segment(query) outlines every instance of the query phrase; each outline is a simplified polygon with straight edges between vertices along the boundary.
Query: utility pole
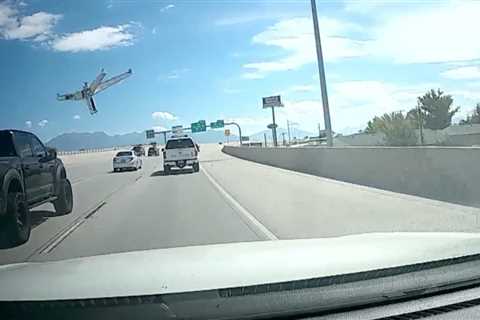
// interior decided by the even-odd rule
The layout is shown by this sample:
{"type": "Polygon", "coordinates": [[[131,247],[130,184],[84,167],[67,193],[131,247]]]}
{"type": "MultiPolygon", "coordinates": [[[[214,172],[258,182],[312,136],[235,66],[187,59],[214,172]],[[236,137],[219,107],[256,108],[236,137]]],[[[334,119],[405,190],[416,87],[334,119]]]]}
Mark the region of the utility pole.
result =
{"type": "Polygon", "coordinates": [[[288,118],[287,120],[287,125],[288,139],[288,143],[290,146],[291,142],[291,138],[290,129],[290,124],[288,118]]]}
{"type": "Polygon", "coordinates": [[[266,148],[267,146],[267,136],[265,132],[264,134],[264,142],[266,148]]]}
{"type": "Polygon", "coordinates": [[[318,143],[320,146],[321,142],[321,125],[322,124],[318,123],[318,132],[319,138],[318,143]]]}
{"type": "Polygon", "coordinates": [[[272,122],[273,126],[272,127],[272,131],[273,143],[276,148],[278,145],[277,136],[276,127],[275,114],[274,109],[276,108],[272,106],[271,108],[272,110],[272,122]]]}
{"type": "Polygon", "coordinates": [[[332,148],[333,145],[332,134],[330,114],[329,107],[327,89],[325,75],[323,56],[321,44],[316,4],[315,0],[311,0],[312,17],[313,19],[314,31],[316,46],[317,58],[319,73],[319,77],[322,99],[324,117],[325,127],[327,138],[327,145],[332,148]]]}
{"type": "Polygon", "coordinates": [[[419,123],[420,139],[420,143],[423,147],[424,143],[423,128],[423,119],[420,105],[418,103],[417,105],[418,119],[419,123]]]}
{"type": "Polygon", "coordinates": [[[286,133],[284,132],[280,133],[282,134],[283,141],[282,142],[284,143],[282,143],[284,147],[286,145],[286,141],[285,136],[286,133]]]}

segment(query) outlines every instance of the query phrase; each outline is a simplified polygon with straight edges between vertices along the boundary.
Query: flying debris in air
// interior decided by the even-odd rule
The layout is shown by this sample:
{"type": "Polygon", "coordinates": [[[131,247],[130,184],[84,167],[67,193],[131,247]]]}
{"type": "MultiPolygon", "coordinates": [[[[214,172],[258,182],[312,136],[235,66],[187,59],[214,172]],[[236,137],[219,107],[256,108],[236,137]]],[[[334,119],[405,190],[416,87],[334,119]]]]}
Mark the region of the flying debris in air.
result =
{"type": "Polygon", "coordinates": [[[98,112],[93,97],[95,95],[111,86],[120,82],[128,77],[132,74],[132,70],[130,69],[126,72],[116,76],[104,81],[103,80],[106,75],[103,68],[99,75],[88,86],[88,82],[84,82],[84,86],[81,90],[74,93],[66,94],[57,94],[57,100],[61,101],[68,100],[84,100],[89,108],[90,114],[94,114],[98,112]]]}

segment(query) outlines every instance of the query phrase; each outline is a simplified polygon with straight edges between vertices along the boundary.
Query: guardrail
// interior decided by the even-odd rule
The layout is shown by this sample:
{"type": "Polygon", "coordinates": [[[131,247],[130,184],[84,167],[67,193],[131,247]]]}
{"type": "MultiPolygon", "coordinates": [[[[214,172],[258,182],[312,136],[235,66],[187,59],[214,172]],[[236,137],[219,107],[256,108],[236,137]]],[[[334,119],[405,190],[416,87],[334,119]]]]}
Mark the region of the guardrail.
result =
{"type": "Polygon", "coordinates": [[[104,148],[88,149],[84,149],[72,151],[58,151],[57,153],[59,156],[64,155],[74,155],[78,154],[95,153],[101,152],[112,151],[117,150],[122,148],[120,147],[115,147],[113,148],[104,148]]]}

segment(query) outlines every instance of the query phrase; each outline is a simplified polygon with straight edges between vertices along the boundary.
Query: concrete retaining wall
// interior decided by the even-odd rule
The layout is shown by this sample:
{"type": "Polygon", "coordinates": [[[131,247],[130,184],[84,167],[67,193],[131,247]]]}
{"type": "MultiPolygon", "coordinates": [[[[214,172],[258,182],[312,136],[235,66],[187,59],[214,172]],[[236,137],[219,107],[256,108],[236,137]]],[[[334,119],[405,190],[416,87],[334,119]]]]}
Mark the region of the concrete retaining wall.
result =
{"type": "Polygon", "coordinates": [[[468,147],[357,147],[331,148],[264,148],[252,147],[246,148],[225,146],[222,152],[244,159],[282,168],[372,187],[434,199],[473,206],[480,207],[480,148],[468,147]]]}

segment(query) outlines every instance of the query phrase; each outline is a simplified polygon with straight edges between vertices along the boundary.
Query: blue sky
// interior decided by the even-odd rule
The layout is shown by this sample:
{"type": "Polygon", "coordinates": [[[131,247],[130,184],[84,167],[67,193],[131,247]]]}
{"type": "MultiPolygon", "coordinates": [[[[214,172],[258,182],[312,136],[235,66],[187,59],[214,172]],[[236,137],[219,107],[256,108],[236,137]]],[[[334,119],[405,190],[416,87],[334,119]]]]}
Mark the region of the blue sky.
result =
{"type": "MultiPolygon", "coordinates": [[[[261,109],[261,97],[280,93],[286,107],[278,109],[277,120],[284,127],[287,119],[297,122],[302,129],[315,132],[319,122],[323,124],[310,8],[308,0],[262,1],[232,0],[216,1],[190,0],[150,1],[110,0],[70,1],[24,0],[0,2],[0,83],[3,98],[0,107],[0,127],[28,129],[47,139],[64,132],[104,131],[113,134],[189,124],[200,119],[211,121],[218,119],[235,120],[241,124],[247,134],[263,130],[271,120],[270,112],[261,109]],[[75,91],[86,81],[91,81],[103,67],[111,77],[132,67],[134,73],[129,79],[95,96],[99,112],[92,117],[83,102],[60,102],[55,100],[55,94],[75,91]]],[[[480,43],[476,34],[480,27],[480,3],[465,1],[427,1],[423,2],[377,1],[317,1],[326,69],[333,128],[335,132],[351,133],[363,128],[373,116],[396,110],[408,110],[416,105],[416,97],[431,88],[440,88],[453,96],[461,111],[456,120],[467,115],[480,99],[480,43]]]]}

